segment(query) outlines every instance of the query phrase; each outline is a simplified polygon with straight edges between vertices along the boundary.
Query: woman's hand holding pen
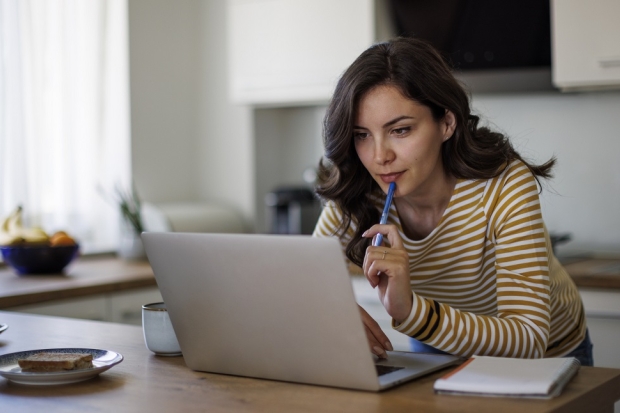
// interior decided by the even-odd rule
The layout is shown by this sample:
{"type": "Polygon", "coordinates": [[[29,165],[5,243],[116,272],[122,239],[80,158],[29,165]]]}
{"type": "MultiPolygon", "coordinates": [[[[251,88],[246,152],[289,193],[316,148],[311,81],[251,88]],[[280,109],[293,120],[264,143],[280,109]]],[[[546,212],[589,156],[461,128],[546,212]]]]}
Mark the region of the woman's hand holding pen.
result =
{"type": "Polygon", "coordinates": [[[388,313],[397,323],[401,323],[409,316],[413,302],[409,273],[409,257],[403,246],[402,240],[395,225],[384,225],[378,224],[373,226],[362,235],[369,238],[381,233],[386,237],[389,243],[389,248],[383,245],[377,246],[371,246],[367,248],[362,268],[366,277],[373,288],[379,287],[379,298],[388,313]]]}

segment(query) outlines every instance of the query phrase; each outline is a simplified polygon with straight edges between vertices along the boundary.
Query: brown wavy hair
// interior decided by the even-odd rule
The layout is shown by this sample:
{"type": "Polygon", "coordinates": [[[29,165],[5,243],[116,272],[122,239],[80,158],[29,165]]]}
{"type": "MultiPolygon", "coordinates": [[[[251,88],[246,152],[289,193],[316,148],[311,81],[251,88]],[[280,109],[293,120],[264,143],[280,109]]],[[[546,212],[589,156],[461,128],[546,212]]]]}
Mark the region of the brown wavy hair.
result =
{"type": "Polygon", "coordinates": [[[346,256],[354,263],[361,266],[369,240],[360,236],[363,232],[379,221],[380,214],[370,197],[381,190],[359,159],[354,146],[353,128],[360,99],[373,88],[382,85],[396,86],[404,96],[430,108],[434,119],[438,121],[444,117],[447,109],[455,115],[456,128],[452,137],[442,144],[441,153],[444,170],[448,174],[460,179],[488,179],[498,176],[511,161],[518,159],[525,163],[536,177],[550,178],[555,157],[541,165],[530,164],[517,153],[507,137],[486,127],[478,127],[479,117],[471,113],[468,94],[454,76],[448,64],[432,46],[421,40],[413,38],[397,38],[390,41],[374,45],[362,53],[343,74],[339,80],[325,116],[323,125],[324,157],[319,163],[317,184],[315,190],[320,199],[333,201],[343,212],[344,219],[339,228],[339,235],[343,234],[350,228],[352,221],[356,223],[355,235],[346,247],[346,256]]]}

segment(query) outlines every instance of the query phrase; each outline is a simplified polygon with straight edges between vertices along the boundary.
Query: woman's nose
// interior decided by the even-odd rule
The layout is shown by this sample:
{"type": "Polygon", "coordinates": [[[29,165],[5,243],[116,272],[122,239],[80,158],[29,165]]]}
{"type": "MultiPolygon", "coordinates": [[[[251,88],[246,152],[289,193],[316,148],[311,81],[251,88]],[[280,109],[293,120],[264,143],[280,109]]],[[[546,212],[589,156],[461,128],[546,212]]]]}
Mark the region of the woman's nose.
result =
{"type": "Polygon", "coordinates": [[[382,165],[386,164],[390,162],[394,159],[394,154],[386,141],[382,139],[377,139],[375,143],[375,163],[382,165]]]}

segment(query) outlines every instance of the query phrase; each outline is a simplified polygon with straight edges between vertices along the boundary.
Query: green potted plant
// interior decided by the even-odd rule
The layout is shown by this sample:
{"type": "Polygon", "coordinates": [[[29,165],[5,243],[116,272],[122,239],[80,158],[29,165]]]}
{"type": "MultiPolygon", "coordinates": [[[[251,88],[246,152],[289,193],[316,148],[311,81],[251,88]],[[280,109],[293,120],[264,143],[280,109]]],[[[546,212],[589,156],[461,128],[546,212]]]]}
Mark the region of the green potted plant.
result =
{"type": "Polygon", "coordinates": [[[123,190],[120,186],[116,186],[113,196],[107,196],[104,190],[100,187],[100,191],[105,198],[111,201],[115,207],[119,209],[121,220],[121,225],[120,238],[117,253],[120,258],[128,260],[141,260],[146,258],[146,256],[141,238],[141,234],[144,230],[144,225],[141,213],[141,201],[135,186],[133,184],[129,190],[123,190]]]}

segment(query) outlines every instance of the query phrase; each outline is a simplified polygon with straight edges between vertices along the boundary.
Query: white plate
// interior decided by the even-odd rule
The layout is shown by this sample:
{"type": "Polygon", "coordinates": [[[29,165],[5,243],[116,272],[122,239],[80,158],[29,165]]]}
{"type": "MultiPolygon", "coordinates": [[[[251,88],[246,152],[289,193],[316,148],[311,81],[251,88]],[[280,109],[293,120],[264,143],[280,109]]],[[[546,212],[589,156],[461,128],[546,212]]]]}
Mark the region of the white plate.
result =
{"type": "Polygon", "coordinates": [[[0,357],[0,375],[16,383],[32,385],[52,385],[72,383],[90,379],[109,369],[123,360],[123,355],[112,351],[106,350],[82,348],[56,348],[54,349],[43,349],[24,351],[2,355],[0,357]],[[84,369],[54,372],[22,372],[17,360],[42,352],[71,353],[83,353],[92,354],[93,358],[93,367],[84,369]]]}
{"type": "Polygon", "coordinates": [[[7,329],[8,329],[8,325],[6,324],[0,324],[0,333],[1,333],[7,329]]]}

